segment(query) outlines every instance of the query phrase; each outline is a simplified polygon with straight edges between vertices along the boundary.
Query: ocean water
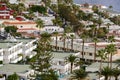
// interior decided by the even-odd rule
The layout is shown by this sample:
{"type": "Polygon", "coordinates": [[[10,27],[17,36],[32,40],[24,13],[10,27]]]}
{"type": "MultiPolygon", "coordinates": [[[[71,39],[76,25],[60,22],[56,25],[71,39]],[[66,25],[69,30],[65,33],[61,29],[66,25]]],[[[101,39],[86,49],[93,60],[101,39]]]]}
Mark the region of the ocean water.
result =
{"type": "Polygon", "coordinates": [[[107,7],[112,6],[113,6],[113,10],[119,12],[120,12],[120,0],[72,0],[75,2],[73,3],[81,4],[86,3],[95,4],[99,4],[107,6],[107,7]]]}

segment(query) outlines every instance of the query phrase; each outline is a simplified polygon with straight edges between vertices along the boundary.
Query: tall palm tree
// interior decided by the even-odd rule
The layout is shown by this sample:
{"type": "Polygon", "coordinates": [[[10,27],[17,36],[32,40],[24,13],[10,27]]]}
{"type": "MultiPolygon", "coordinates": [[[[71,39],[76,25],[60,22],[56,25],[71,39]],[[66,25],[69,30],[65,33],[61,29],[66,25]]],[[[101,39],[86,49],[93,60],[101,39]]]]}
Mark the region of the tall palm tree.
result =
{"type": "Polygon", "coordinates": [[[72,79],[73,77],[73,79],[82,80],[86,78],[87,76],[87,72],[84,71],[86,70],[81,69],[77,69],[79,70],[75,70],[73,73],[72,79]]]}
{"type": "Polygon", "coordinates": [[[86,36],[84,33],[79,36],[82,38],[82,58],[84,58],[84,47],[85,39],[87,38],[87,34],[86,36]]]}
{"type": "Polygon", "coordinates": [[[100,27],[103,22],[102,21],[100,17],[97,21],[97,23],[99,27],[100,29],[100,27]]]}
{"type": "Polygon", "coordinates": [[[112,74],[115,78],[115,80],[119,80],[118,77],[120,74],[120,69],[116,68],[113,68],[112,70],[112,74]]]}
{"type": "Polygon", "coordinates": [[[63,47],[65,51],[66,40],[67,36],[66,33],[63,33],[62,37],[63,39],[63,47]]]}
{"type": "Polygon", "coordinates": [[[53,32],[53,36],[54,34],[56,38],[55,40],[56,50],[57,52],[58,47],[57,49],[58,45],[58,32],[53,32]]]}
{"type": "Polygon", "coordinates": [[[72,54],[70,55],[66,58],[66,62],[70,63],[71,67],[71,74],[72,72],[74,63],[76,62],[77,57],[72,54]]]}
{"type": "Polygon", "coordinates": [[[106,25],[108,29],[109,32],[110,25],[112,24],[108,23],[106,25]]]}
{"type": "Polygon", "coordinates": [[[104,67],[101,71],[101,75],[102,75],[106,78],[103,80],[108,80],[108,77],[112,75],[112,69],[107,66],[108,67],[104,67]]]}
{"type": "Polygon", "coordinates": [[[116,48],[114,44],[109,44],[111,45],[107,45],[106,50],[108,55],[110,55],[110,68],[112,68],[112,55],[115,54],[116,48]]]}
{"type": "Polygon", "coordinates": [[[96,59],[96,57],[97,45],[98,40],[96,36],[93,40],[94,42],[94,62],[96,59]]]}
{"type": "Polygon", "coordinates": [[[73,50],[73,42],[75,41],[73,41],[75,37],[72,33],[70,36],[71,42],[71,50],[73,50]]]}
{"type": "MultiPolygon", "coordinates": [[[[110,68],[112,65],[112,54],[113,56],[112,51],[113,48],[114,51],[115,49],[114,53],[116,51],[115,47],[115,45],[113,45],[113,42],[115,42],[114,36],[109,36],[108,38],[108,42],[112,43],[106,47],[107,52],[108,56],[108,62],[110,60],[111,65],[110,68]],[[110,48],[111,47],[113,47],[112,49],[110,48]],[[110,59],[109,57],[110,54],[110,59]],[[111,45],[112,46],[110,46],[110,45],[111,45]],[[110,50],[109,51],[109,49],[110,49],[110,50]]],[[[109,63],[108,64],[109,66],[109,63]]]]}
{"type": "Polygon", "coordinates": [[[98,50],[97,57],[100,57],[101,58],[100,63],[100,72],[99,79],[101,75],[102,62],[104,60],[107,58],[107,57],[105,53],[107,51],[104,49],[100,49],[102,50],[98,50]]]}

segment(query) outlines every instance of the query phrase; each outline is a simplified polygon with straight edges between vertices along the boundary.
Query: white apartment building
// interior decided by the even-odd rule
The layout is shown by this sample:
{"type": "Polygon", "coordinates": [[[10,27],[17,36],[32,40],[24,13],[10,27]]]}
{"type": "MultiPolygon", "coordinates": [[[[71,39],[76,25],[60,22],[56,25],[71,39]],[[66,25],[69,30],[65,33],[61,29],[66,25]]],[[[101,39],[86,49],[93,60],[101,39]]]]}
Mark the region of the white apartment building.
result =
{"type": "MultiPolygon", "coordinates": [[[[18,39],[15,41],[10,42],[12,41],[1,41],[0,44],[1,45],[0,48],[4,50],[3,51],[4,54],[2,54],[1,50],[0,52],[2,56],[3,55],[3,60],[3,64],[10,63],[16,63],[21,60],[25,57],[27,56],[31,58],[32,57],[37,53],[33,52],[33,50],[37,47],[36,44],[32,44],[37,40],[33,39],[18,39]]],[[[0,59],[2,58],[1,56],[0,59]]]]}
{"type": "Polygon", "coordinates": [[[22,58],[22,56],[19,56],[17,55],[22,53],[22,47],[21,49],[22,43],[20,42],[16,43],[18,42],[12,42],[14,43],[10,42],[5,41],[7,42],[3,41],[5,42],[0,42],[0,46],[1,44],[0,49],[1,47],[4,51],[3,57],[3,61],[4,65],[6,63],[15,63],[21,60],[22,58]]]}
{"type": "Polygon", "coordinates": [[[22,42],[23,40],[22,50],[24,51],[22,53],[24,58],[27,56],[30,58],[34,56],[34,55],[37,53],[33,51],[37,46],[37,45],[33,43],[35,43],[37,39],[20,39],[17,41],[21,41],[22,42]]]}
{"type": "MultiPolygon", "coordinates": [[[[80,55],[78,54],[80,53],[72,53],[58,52],[51,52],[53,53],[53,57],[54,57],[52,60],[52,69],[53,69],[58,73],[56,74],[63,75],[68,75],[66,74],[70,73],[70,63],[67,63],[65,60],[65,58],[72,54],[76,56],[80,55]]],[[[78,68],[75,66],[73,66],[73,69],[78,68]]]]}
{"type": "Polygon", "coordinates": [[[2,66],[3,62],[3,49],[0,49],[0,66],[2,66]]]}

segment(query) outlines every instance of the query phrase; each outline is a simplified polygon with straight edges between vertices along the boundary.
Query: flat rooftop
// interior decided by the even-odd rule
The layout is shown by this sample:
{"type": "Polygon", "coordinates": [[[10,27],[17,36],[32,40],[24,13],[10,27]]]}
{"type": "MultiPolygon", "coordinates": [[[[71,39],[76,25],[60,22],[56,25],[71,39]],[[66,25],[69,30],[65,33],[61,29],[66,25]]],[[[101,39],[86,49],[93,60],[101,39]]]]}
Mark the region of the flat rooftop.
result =
{"type": "Polygon", "coordinates": [[[11,73],[15,73],[13,72],[20,73],[25,73],[29,70],[31,70],[30,67],[30,65],[26,65],[14,64],[6,64],[0,67],[0,73],[8,73],[6,72],[11,73]]]}
{"type": "Polygon", "coordinates": [[[23,44],[25,44],[33,40],[36,40],[34,39],[15,39],[15,41],[9,40],[0,40],[0,48],[5,48],[3,49],[8,48],[12,47],[10,46],[15,46],[17,44],[21,42],[23,42],[23,44]]]}
{"type": "Polygon", "coordinates": [[[64,58],[69,56],[70,54],[74,54],[76,53],[72,53],[60,52],[52,52],[53,54],[53,58],[56,59],[64,59],[64,58]]]}

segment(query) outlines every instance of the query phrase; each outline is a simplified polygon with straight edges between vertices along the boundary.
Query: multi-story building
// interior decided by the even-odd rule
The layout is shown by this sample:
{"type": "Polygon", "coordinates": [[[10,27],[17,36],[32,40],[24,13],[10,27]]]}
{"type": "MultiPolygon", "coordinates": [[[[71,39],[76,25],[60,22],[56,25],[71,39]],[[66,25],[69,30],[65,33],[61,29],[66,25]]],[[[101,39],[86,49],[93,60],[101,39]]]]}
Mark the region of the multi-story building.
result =
{"type": "MultiPolygon", "coordinates": [[[[70,55],[72,54],[73,55],[77,56],[80,54],[78,53],[72,53],[58,52],[51,52],[53,53],[53,57],[54,57],[52,60],[52,69],[54,69],[60,76],[64,75],[63,76],[69,73],[70,73],[70,63],[68,62],[66,62],[66,58],[70,55]]],[[[73,70],[79,67],[74,65],[73,66],[73,70]]]]}
{"type": "Polygon", "coordinates": [[[0,60],[4,62],[3,63],[3,64],[10,63],[16,63],[21,60],[25,57],[27,56],[31,58],[32,57],[37,53],[33,52],[33,51],[36,47],[35,43],[34,45],[33,43],[37,40],[33,39],[18,39],[16,40],[11,40],[7,41],[9,40],[4,41],[0,41],[0,46],[1,44],[0,48],[1,48],[0,52],[1,56],[0,55],[0,60]],[[3,48],[3,53],[5,54],[2,54],[2,50],[3,48]],[[3,60],[2,59],[3,57],[3,60]]]}
{"type": "Polygon", "coordinates": [[[3,63],[3,49],[0,49],[0,67],[3,63]]]}
{"type": "Polygon", "coordinates": [[[9,19],[13,17],[12,15],[14,11],[8,8],[5,3],[0,3],[1,7],[0,8],[0,19],[9,19]]]}

